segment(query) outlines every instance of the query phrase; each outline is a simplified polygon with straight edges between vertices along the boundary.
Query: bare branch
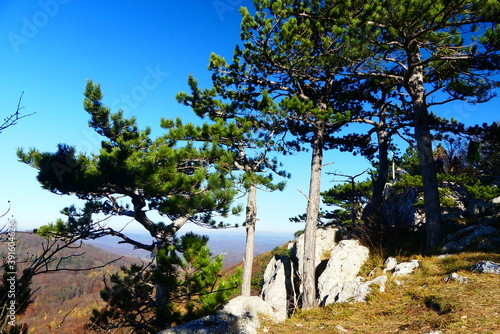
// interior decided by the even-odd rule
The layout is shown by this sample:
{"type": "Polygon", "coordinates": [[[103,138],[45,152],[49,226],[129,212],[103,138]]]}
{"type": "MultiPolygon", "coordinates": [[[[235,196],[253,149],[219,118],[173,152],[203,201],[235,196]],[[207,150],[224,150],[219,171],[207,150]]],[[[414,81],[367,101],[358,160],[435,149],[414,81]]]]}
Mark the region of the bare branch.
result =
{"type": "Polygon", "coordinates": [[[303,195],[304,195],[304,196],[307,200],[309,203],[309,198],[304,192],[299,189],[301,188],[297,188],[297,191],[303,195]]]}
{"type": "Polygon", "coordinates": [[[20,109],[21,111],[24,107],[20,106],[22,98],[24,94],[23,90],[19,99],[16,111],[12,114],[4,118],[3,122],[0,126],[0,133],[4,130],[9,127],[17,124],[17,121],[23,118],[33,115],[34,113],[24,115],[20,114],[20,109]]]}

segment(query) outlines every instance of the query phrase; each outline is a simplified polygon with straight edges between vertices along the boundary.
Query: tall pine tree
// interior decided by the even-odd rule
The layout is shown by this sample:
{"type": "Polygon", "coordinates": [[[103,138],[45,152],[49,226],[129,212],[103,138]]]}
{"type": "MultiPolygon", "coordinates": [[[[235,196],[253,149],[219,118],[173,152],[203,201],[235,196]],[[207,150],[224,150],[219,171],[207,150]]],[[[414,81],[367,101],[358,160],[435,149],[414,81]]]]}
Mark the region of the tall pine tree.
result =
{"type": "MultiPolygon", "coordinates": [[[[241,292],[242,296],[250,296],[251,288],[254,248],[256,224],[258,220],[257,215],[257,189],[264,189],[269,191],[282,190],[286,182],[274,182],[274,176],[289,177],[275,158],[270,157],[270,153],[282,150],[284,143],[276,138],[276,134],[280,132],[281,124],[270,117],[265,117],[261,113],[262,109],[256,110],[250,99],[232,97],[229,102],[224,102],[218,91],[224,91],[224,87],[218,86],[216,81],[213,88],[202,90],[198,87],[198,82],[191,76],[188,81],[191,89],[191,93],[179,93],[177,97],[178,101],[192,108],[200,118],[208,118],[217,123],[225,123],[227,129],[235,128],[223,135],[217,134],[217,141],[233,153],[234,161],[233,169],[240,174],[237,182],[246,192],[247,197],[245,223],[246,233],[246,243],[244,260],[241,292]]],[[[213,133],[205,133],[203,138],[213,138],[213,133]]]]}
{"type": "Polygon", "coordinates": [[[321,12],[322,4],[315,2],[288,1],[255,1],[256,13],[252,16],[247,9],[242,9],[242,46],[237,46],[230,65],[221,56],[211,55],[210,68],[213,72],[214,85],[218,88],[218,93],[225,98],[249,104],[253,110],[259,111],[264,118],[270,117],[282,124],[280,135],[289,140],[288,145],[298,149],[311,148],[311,169],[305,232],[305,255],[302,281],[303,285],[303,292],[302,304],[305,309],[316,305],[314,250],[320,199],[320,188],[324,149],[328,147],[331,138],[360,106],[356,97],[354,82],[344,75],[345,68],[352,63],[346,53],[355,54],[355,50],[348,48],[346,43],[331,30],[329,24],[312,18],[321,12]]]}
{"type": "MultiPolygon", "coordinates": [[[[352,41],[358,41],[361,48],[371,51],[372,55],[354,68],[353,72],[359,76],[390,80],[404,87],[410,105],[416,143],[424,184],[424,210],[426,215],[427,237],[426,245],[428,249],[435,247],[439,244],[441,219],[435,163],[432,156],[431,117],[430,108],[435,105],[439,105],[456,100],[463,100],[474,103],[487,101],[493,97],[493,90],[497,83],[494,78],[499,69],[499,30],[497,25],[500,14],[500,5],[499,1],[481,0],[437,0],[408,0],[404,1],[389,0],[353,1],[345,3],[345,11],[342,16],[345,20],[345,31],[352,41]]],[[[338,16],[330,15],[331,22],[338,22],[338,16]]]]}

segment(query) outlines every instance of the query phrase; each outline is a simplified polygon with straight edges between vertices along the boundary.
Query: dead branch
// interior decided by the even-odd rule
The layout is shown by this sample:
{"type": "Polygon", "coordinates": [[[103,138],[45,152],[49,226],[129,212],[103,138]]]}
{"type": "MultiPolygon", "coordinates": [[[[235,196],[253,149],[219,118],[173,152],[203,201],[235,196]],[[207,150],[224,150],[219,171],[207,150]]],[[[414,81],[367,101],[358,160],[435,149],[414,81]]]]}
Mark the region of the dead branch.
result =
{"type": "Polygon", "coordinates": [[[36,113],[33,113],[22,115],[19,111],[25,108],[20,106],[22,98],[24,94],[23,90],[19,99],[16,111],[12,114],[3,119],[3,123],[0,126],[0,133],[4,130],[11,126],[16,125],[18,120],[32,115],[36,113]]]}

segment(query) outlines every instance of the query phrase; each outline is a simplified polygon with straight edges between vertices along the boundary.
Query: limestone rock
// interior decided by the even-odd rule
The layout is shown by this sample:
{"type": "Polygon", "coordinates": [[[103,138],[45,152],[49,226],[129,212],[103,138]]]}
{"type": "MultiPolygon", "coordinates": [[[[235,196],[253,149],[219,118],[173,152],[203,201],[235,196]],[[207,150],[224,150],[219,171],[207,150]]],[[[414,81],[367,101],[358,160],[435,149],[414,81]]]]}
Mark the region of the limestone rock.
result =
{"type": "Polygon", "coordinates": [[[335,329],[340,332],[348,332],[348,330],[346,330],[343,326],[339,325],[338,325],[334,327],[336,328],[335,329]]]}
{"type": "MultiPolygon", "coordinates": [[[[329,255],[334,247],[336,246],[335,239],[338,229],[334,228],[330,228],[326,229],[318,229],[316,232],[316,242],[315,263],[317,267],[323,259],[324,255],[329,255]]],[[[299,278],[303,278],[302,271],[303,266],[304,244],[304,233],[296,239],[296,240],[289,244],[289,249],[291,250],[293,261],[296,262],[297,274],[299,278]]]]}
{"type": "Polygon", "coordinates": [[[333,303],[356,302],[362,302],[366,301],[366,297],[371,291],[371,285],[375,284],[379,285],[379,291],[384,293],[385,289],[385,285],[387,281],[387,276],[383,275],[385,276],[380,276],[370,281],[366,281],[362,278],[358,277],[350,281],[343,284],[332,287],[330,294],[324,299],[323,305],[328,305],[333,303]]]}
{"type": "Polygon", "coordinates": [[[400,263],[395,267],[394,271],[393,276],[403,276],[407,275],[412,274],[414,270],[418,267],[419,267],[419,261],[417,260],[412,260],[409,262],[404,262],[400,263]]]}
{"type": "Polygon", "coordinates": [[[444,280],[446,283],[450,282],[455,281],[459,283],[468,283],[468,278],[463,276],[460,276],[456,273],[452,273],[444,278],[444,280]]]}
{"type": "Polygon", "coordinates": [[[256,316],[248,312],[240,317],[228,314],[220,314],[208,316],[192,321],[188,323],[158,332],[157,334],[256,334],[257,330],[260,326],[260,322],[256,316]]]}
{"type": "Polygon", "coordinates": [[[356,240],[342,240],[331,252],[330,258],[325,269],[318,279],[318,297],[320,304],[333,292],[341,291],[344,284],[354,280],[358,274],[361,267],[368,258],[369,254],[368,248],[363,246],[356,240]]]}
{"type": "Polygon", "coordinates": [[[492,200],[492,203],[496,205],[500,205],[500,196],[495,198],[492,200]]]}
{"type": "Polygon", "coordinates": [[[250,313],[254,315],[262,315],[271,319],[277,320],[275,313],[271,304],[263,300],[257,296],[246,297],[242,296],[239,296],[229,301],[218,313],[221,314],[227,314],[232,315],[238,317],[243,317],[246,313],[250,313]]]}
{"type": "Polygon", "coordinates": [[[269,304],[274,311],[273,317],[278,321],[282,321],[286,319],[289,314],[293,312],[296,303],[295,298],[295,291],[292,281],[293,273],[292,275],[293,267],[292,269],[290,258],[286,256],[275,256],[270,262],[266,268],[264,275],[264,283],[261,294],[261,298],[269,304]]]}
{"type": "Polygon", "coordinates": [[[498,237],[500,231],[496,228],[492,226],[477,224],[479,225],[473,225],[463,229],[449,236],[445,239],[445,244],[442,248],[442,252],[455,253],[463,251],[467,249],[483,249],[490,250],[498,248],[498,237]]]}
{"type": "Polygon", "coordinates": [[[480,261],[471,268],[471,271],[481,273],[483,273],[500,274],[500,263],[496,263],[491,261],[480,261]]]}
{"type": "Polygon", "coordinates": [[[385,191],[385,195],[387,199],[384,204],[384,211],[388,220],[389,224],[403,229],[416,230],[422,227],[425,221],[425,215],[422,209],[418,208],[414,205],[421,196],[419,187],[415,187],[408,189],[402,193],[396,193],[391,185],[387,184],[385,191]]]}
{"type": "Polygon", "coordinates": [[[395,269],[398,263],[396,259],[397,258],[392,257],[388,257],[384,263],[385,267],[383,271],[385,273],[391,271],[395,269]]]}

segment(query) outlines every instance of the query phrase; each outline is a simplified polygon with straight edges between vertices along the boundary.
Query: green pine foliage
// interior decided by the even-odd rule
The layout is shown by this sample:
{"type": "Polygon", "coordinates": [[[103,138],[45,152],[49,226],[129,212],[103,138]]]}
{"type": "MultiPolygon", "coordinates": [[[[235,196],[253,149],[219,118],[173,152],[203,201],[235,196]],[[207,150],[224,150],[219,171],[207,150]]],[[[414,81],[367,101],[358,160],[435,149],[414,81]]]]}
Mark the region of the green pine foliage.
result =
{"type": "Polygon", "coordinates": [[[114,328],[129,327],[133,333],[156,333],[156,328],[183,323],[206,315],[213,314],[217,308],[227,302],[231,296],[235,294],[241,282],[241,270],[228,277],[222,277],[221,272],[223,265],[223,259],[220,255],[213,257],[207,245],[209,237],[187,233],[166,249],[160,250],[156,257],[156,264],[151,266],[139,266],[123,267],[121,272],[111,275],[109,281],[101,292],[102,299],[107,302],[107,306],[99,310],[94,310],[87,327],[98,332],[106,332],[114,328]],[[165,305],[157,305],[152,297],[156,293],[155,288],[158,284],[168,290],[169,299],[165,305]],[[158,311],[162,313],[161,319],[168,320],[169,324],[156,324],[158,311]]]}
{"type": "MultiPolygon", "coordinates": [[[[66,144],[59,144],[56,152],[41,152],[34,148],[28,150],[18,149],[19,160],[38,170],[37,179],[45,189],[60,195],[73,195],[86,202],[82,208],[70,207],[63,210],[69,220],[42,227],[39,233],[45,236],[86,239],[93,239],[108,235],[116,236],[126,243],[161,256],[163,251],[171,252],[170,247],[174,246],[173,235],[189,221],[207,227],[216,227],[224,224],[214,221],[213,216],[225,217],[241,212],[241,206],[233,206],[233,200],[238,192],[233,175],[235,152],[227,149],[226,143],[220,143],[221,138],[228,140],[244,137],[250,128],[220,121],[203,125],[184,124],[181,119],[162,119],[161,125],[165,131],[160,137],[151,138],[151,128],[139,129],[135,117],[125,118],[122,110],[113,112],[101,102],[103,97],[100,85],[88,80],[85,90],[84,108],[90,117],[89,126],[102,136],[101,149],[96,152],[77,152],[75,148],[66,144]],[[121,230],[116,230],[105,223],[106,218],[97,221],[97,217],[121,216],[133,218],[147,231],[154,241],[143,243],[130,237],[121,230]],[[171,221],[163,224],[150,219],[151,211],[171,221]]],[[[151,297],[155,302],[158,331],[168,325],[168,312],[162,312],[162,308],[175,299],[167,286],[157,285],[155,295],[151,297]]]]}
{"type": "Polygon", "coordinates": [[[361,214],[362,209],[370,199],[371,197],[373,183],[371,179],[368,179],[364,181],[354,183],[354,194],[352,190],[352,184],[349,182],[338,184],[326,191],[322,192],[322,198],[324,203],[328,206],[337,207],[324,216],[334,218],[336,222],[344,223],[345,222],[351,222],[351,213],[352,205],[354,202],[355,217],[358,218],[361,214]]]}
{"type": "Polygon", "coordinates": [[[117,198],[128,197],[136,209],[140,206],[147,206],[163,215],[173,217],[186,216],[192,219],[200,218],[203,223],[210,223],[210,213],[217,212],[223,216],[231,213],[231,202],[236,193],[231,178],[227,177],[232,163],[232,154],[214,142],[207,141],[199,146],[190,139],[195,136],[200,137],[207,128],[216,133],[217,127],[183,124],[181,120],[164,120],[162,124],[166,131],[164,135],[154,139],[150,137],[151,129],[147,127],[139,131],[135,117],[125,118],[122,111],[112,112],[101,103],[102,93],[99,85],[89,81],[85,90],[84,108],[91,117],[88,125],[102,136],[101,148],[97,154],[77,153],[75,148],[65,144],[60,144],[56,152],[40,152],[34,148],[26,152],[19,148],[18,155],[21,161],[39,170],[37,178],[44,188],[54,193],[64,195],[73,194],[92,203],[94,213],[132,216],[150,232],[155,233],[155,228],[146,216],[132,211],[126,202],[117,200],[117,198]]]}

